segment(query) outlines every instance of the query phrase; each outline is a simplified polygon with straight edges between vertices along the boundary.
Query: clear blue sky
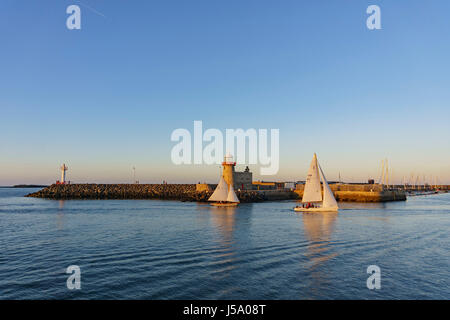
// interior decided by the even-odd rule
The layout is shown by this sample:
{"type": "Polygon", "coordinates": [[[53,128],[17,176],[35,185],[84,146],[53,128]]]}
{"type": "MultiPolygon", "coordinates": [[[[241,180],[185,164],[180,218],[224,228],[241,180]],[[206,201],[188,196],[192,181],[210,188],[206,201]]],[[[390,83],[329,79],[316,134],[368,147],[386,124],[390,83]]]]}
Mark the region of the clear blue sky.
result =
{"type": "Polygon", "coordinates": [[[20,183],[50,183],[58,179],[58,168],[64,161],[69,167],[69,178],[76,182],[130,182],[133,164],[140,182],[179,182],[216,181],[219,173],[217,166],[174,166],[170,160],[170,133],[178,127],[192,130],[193,120],[202,120],[205,128],[280,128],[281,166],[276,179],[304,179],[312,154],[316,151],[329,180],[337,179],[339,171],[346,181],[356,181],[379,176],[381,158],[389,158],[396,181],[412,173],[430,176],[440,175],[442,183],[450,183],[450,1],[418,1],[298,1],[230,0],[160,1],[66,0],[49,1],[1,0],[0,8],[0,185],[20,183]],[[382,30],[369,31],[366,27],[366,8],[370,3],[381,6],[382,30]],[[82,11],[82,30],[66,29],[66,7],[71,4],[79,4],[82,11]]]}

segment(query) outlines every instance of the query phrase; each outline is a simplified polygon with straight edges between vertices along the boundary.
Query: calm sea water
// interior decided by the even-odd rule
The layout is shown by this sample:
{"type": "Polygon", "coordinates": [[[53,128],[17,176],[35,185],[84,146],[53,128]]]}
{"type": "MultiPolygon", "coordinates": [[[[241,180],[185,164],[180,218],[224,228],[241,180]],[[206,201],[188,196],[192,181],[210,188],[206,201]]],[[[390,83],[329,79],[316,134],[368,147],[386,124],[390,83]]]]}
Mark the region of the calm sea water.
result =
{"type": "Polygon", "coordinates": [[[337,213],[299,214],[291,211],[295,202],[270,202],[254,204],[242,204],[237,208],[216,208],[203,204],[150,200],[80,200],[60,201],[26,198],[22,197],[35,189],[0,189],[0,299],[360,299],[450,299],[450,194],[415,197],[403,202],[380,204],[340,204],[345,208],[337,213]],[[81,269],[81,290],[67,290],[65,269],[70,265],[78,265],[81,269]],[[381,290],[369,290],[366,285],[368,265],[378,265],[381,270],[381,290]]]}

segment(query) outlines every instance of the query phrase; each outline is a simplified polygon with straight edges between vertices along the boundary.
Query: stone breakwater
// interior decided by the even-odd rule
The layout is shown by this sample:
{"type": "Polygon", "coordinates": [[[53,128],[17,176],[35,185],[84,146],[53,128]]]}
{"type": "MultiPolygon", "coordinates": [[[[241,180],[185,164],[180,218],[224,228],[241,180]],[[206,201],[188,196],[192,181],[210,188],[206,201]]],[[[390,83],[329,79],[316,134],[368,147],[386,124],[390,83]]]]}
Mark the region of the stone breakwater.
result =
{"type": "MultiPolygon", "coordinates": [[[[27,197],[32,197],[61,200],[78,199],[153,199],[187,201],[196,202],[207,202],[215,187],[215,185],[206,186],[193,184],[78,184],[58,185],[54,184],[37,192],[27,195],[27,197]]],[[[406,200],[406,195],[404,191],[398,190],[394,191],[384,190],[382,186],[376,185],[329,185],[338,201],[359,202],[373,202],[400,201],[406,200]]],[[[296,190],[237,190],[236,193],[240,201],[244,203],[267,201],[292,200],[301,200],[303,193],[303,186],[299,185],[296,190]]]]}
{"type": "MultiPolygon", "coordinates": [[[[172,200],[187,201],[206,202],[212,193],[208,191],[197,192],[195,184],[76,184],[58,185],[54,184],[34,193],[29,194],[25,197],[33,197],[59,200],[80,199],[153,199],[172,200]]],[[[254,191],[237,191],[236,193],[241,202],[256,202],[268,200],[265,195],[254,191]]]]}

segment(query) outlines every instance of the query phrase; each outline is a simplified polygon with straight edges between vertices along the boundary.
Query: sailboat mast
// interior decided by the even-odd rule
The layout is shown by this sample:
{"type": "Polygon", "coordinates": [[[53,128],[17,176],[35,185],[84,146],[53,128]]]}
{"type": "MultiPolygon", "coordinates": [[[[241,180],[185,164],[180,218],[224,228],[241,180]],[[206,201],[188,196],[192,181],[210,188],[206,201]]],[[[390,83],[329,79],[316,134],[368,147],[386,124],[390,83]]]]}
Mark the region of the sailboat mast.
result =
{"type": "Polygon", "coordinates": [[[382,165],[381,174],[379,182],[382,185],[384,185],[385,169],[385,163],[383,158],[382,163],[382,165]]]}

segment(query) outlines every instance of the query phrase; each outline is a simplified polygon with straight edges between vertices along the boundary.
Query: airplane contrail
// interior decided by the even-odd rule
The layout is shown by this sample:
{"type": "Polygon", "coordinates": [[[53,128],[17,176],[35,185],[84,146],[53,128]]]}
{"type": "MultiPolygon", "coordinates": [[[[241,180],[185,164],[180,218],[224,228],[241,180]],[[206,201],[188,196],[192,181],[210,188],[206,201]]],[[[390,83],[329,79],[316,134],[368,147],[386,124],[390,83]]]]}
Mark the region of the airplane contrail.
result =
{"type": "Polygon", "coordinates": [[[106,16],[100,12],[86,4],[80,1],[78,1],[81,5],[86,7],[93,12],[105,18],[106,18],[106,16]]]}

